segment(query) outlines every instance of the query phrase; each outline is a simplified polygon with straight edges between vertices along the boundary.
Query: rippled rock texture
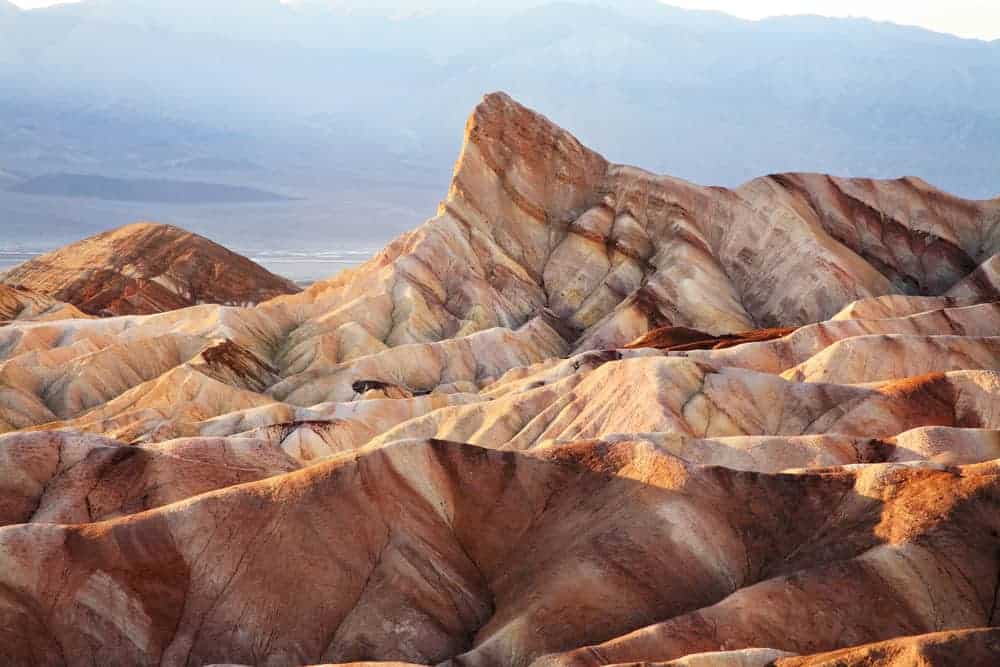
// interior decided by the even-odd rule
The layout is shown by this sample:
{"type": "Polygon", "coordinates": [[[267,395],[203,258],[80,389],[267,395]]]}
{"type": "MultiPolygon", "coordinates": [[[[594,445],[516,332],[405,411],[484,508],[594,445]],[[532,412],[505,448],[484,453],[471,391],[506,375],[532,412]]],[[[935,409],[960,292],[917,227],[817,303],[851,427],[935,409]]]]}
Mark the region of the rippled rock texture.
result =
{"type": "MultiPolygon", "coordinates": [[[[291,665],[383,662],[475,666],[662,664],[689,666],[988,664],[996,663],[1000,568],[1000,307],[992,278],[1000,245],[1000,203],[959,200],[917,180],[869,181],[792,173],[762,178],[733,191],[699,186],[607,162],[550,121],[496,93],[473,112],[449,192],[436,216],[355,270],[250,308],[205,304],[143,316],[138,306],[176,307],[149,292],[92,301],[127,316],[96,318],[37,294],[0,292],[0,578],[0,663],[15,665],[291,665]]],[[[61,263],[60,282],[104,285],[75,260],[61,263]]],[[[167,255],[147,253],[146,271],[167,255]]]]}

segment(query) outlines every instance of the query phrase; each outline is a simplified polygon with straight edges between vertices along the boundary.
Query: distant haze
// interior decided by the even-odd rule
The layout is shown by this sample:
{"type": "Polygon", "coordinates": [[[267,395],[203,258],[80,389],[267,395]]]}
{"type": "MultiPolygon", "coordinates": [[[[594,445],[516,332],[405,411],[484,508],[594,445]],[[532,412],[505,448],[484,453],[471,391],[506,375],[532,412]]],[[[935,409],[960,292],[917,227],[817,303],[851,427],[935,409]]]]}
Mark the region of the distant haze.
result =
{"type": "MultiPolygon", "coordinates": [[[[735,186],[761,174],[795,170],[881,178],[915,175],[962,196],[984,198],[1000,195],[1000,42],[983,42],[868,20],[798,16],[749,21],[713,11],[684,10],[651,0],[509,0],[505,2],[342,0],[90,0],[22,13],[0,0],[0,216],[4,247],[26,248],[67,241],[140,218],[188,227],[241,251],[348,252],[376,246],[432,215],[445,194],[467,117],[484,93],[500,89],[550,117],[610,159],[710,185],[735,186]],[[246,188],[290,198],[269,201],[246,188]]],[[[795,2],[795,8],[917,20],[903,3],[795,2]]],[[[993,4],[956,0],[948,12],[987,31],[995,28],[993,4]]],[[[749,15],[791,9],[792,2],[690,2],[701,8],[723,8],[749,15]]]]}
{"type": "Polygon", "coordinates": [[[831,17],[861,17],[921,27],[964,37],[991,40],[1000,38],[1000,4],[995,0],[927,0],[923,1],[905,0],[670,0],[669,4],[683,8],[720,10],[746,19],[758,19],[775,16],[813,14],[831,17]]]}
{"type": "MultiPolygon", "coordinates": [[[[830,17],[860,17],[922,27],[963,37],[991,40],[1000,38],[1000,4],[993,0],[959,0],[920,2],[909,0],[670,0],[663,3],[684,8],[722,11],[742,18],[757,19],[776,16],[813,14],[830,17]]],[[[380,4],[386,7],[399,7],[410,11],[426,7],[442,7],[459,8],[477,4],[468,0],[460,2],[409,0],[386,0],[380,4]]],[[[51,6],[79,0],[17,0],[13,3],[27,9],[51,6]]],[[[281,0],[293,5],[298,0],[281,0]]],[[[338,0],[328,0],[330,4],[336,4],[338,0]]]]}

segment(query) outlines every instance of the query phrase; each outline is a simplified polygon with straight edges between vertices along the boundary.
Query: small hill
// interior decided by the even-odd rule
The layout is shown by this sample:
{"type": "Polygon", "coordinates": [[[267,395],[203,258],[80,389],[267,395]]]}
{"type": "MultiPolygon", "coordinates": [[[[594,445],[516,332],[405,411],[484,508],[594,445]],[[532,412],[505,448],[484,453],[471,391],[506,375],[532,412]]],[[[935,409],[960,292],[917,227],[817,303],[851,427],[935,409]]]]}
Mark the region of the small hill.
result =
{"type": "Polygon", "coordinates": [[[97,235],[36,258],[16,267],[3,276],[3,283],[28,289],[74,305],[87,313],[97,315],[151,314],[203,303],[240,305],[256,303],[277,296],[298,292],[299,288],[291,281],[271,273],[257,264],[205,238],[174,226],[152,223],[137,223],[97,235]]]}

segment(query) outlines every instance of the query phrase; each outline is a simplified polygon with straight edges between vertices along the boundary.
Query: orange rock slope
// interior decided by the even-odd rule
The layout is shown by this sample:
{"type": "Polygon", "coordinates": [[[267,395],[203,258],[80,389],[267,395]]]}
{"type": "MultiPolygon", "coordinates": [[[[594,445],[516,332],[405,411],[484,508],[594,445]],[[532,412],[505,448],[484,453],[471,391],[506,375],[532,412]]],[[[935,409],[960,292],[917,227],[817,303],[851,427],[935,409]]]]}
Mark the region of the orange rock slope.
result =
{"type": "Polygon", "coordinates": [[[502,94],[493,94],[473,112],[448,196],[436,216],[359,268],[250,308],[204,304],[157,314],[96,318],[18,292],[0,334],[0,665],[396,664],[484,666],[627,665],[744,666],[997,664],[1000,564],[1000,307],[991,277],[1000,248],[1000,202],[961,201],[918,180],[872,181],[797,174],[762,178],[735,190],[708,188],[606,162],[563,130],[502,94]]]}
{"type": "Polygon", "coordinates": [[[251,261],[205,238],[170,225],[150,223],[138,223],[100,234],[36,258],[12,269],[3,276],[3,283],[32,290],[69,303],[92,315],[152,314],[202,303],[248,305],[281,295],[300,291],[294,283],[273,274],[251,261]]]}

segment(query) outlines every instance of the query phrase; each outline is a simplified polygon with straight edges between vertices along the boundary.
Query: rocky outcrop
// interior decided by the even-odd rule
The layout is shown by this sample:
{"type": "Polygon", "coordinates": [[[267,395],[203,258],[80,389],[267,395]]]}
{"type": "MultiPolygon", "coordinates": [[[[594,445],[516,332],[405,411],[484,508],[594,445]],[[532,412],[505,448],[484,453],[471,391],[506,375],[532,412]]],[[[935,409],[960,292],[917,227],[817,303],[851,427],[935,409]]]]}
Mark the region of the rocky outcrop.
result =
{"type": "Polygon", "coordinates": [[[92,315],[120,315],[157,313],[202,303],[241,305],[256,303],[280,295],[300,291],[295,284],[270,272],[249,260],[205,238],[170,225],[138,223],[100,234],[38,257],[12,269],[2,277],[6,285],[26,288],[71,304],[92,315]]]}
{"type": "MultiPolygon", "coordinates": [[[[198,305],[156,314],[93,318],[17,290],[0,340],[0,477],[0,662],[13,665],[438,664],[470,667],[633,664],[710,665],[904,664],[911,657],[933,664],[975,663],[994,649],[1000,551],[1000,307],[989,287],[993,259],[1000,250],[1000,203],[958,200],[916,179],[876,181],[793,174],[764,177],[735,190],[703,187],[608,162],[542,116],[497,93],[486,97],[471,117],[451,188],[437,215],[356,269],[255,306],[198,305]]],[[[163,294],[195,275],[164,268],[171,278],[120,297],[88,292],[89,303],[130,312],[172,304],[163,294]]],[[[178,264],[148,253],[140,271],[178,264]]],[[[156,238],[156,227],[129,232],[156,238]]]]}
{"type": "Polygon", "coordinates": [[[111,439],[64,432],[13,433],[0,438],[0,488],[4,492],[0,506],[0,526],[24,523],[89,523],[142,512],[210,491],[277,475],[299,469],[299,464],[269,443],[248,439],[222,439],[198,438],[173,441],[155,446],[133,446],[111,439]]]}
{"type": "Polygon", "coordinates": [[[859,667],[876,664],[886,667],[906,667],[919,664],[929,667],[946,667],[950,665],[985,665],[993,663],[1000,654],[1000,630],[994,628],[938,633],[898,639],[806,657],[790,657],[775,661],[776,667],[859,667]]]}
{"type": "Polygon", "coordinates": [[[350,322],[365,322],[374,337],[390,344],[433,341],[496,326],[516,327],[546,309],[577,350],[622,346],[661,326],[685,327],[717,335],[770,327],[791,327],[831,318],[852,301],[888,294],[942,296],[1000,250],[996,227],[1000,206],[997,202],[974,202],[951,197],[918,180],[876,181],[792,174],[758,179],[735,191],[702,187],[628,167],[611,165],[549,121],[500,94],[488,96],[471,118],[449,195],[435,219],[389,246],[377,259],[351,275],[316,285],[296,301],[328,301],[337,312],[326,315],[324,328],[331,332],[350,322]]]}
{"type": "Polygon", "coordinates": [[[16,288],[0,284],[0,327],[14,320],[29,321],[39,321],[83,318],[88,317],[72,305],[61,302],[36,292],[22,288],[16,288]]]}
{"type": "Polygon", "coordinates": [[[654,330],[623,346],[626,349],[652,348],[669,351],[681,351],[711,349],[724,349],[753,342],[760,342],[782,338],[795,332],[796,328],[771,328],[730,334],[714,335],[682,327],[663,327],[654,330]]]}

